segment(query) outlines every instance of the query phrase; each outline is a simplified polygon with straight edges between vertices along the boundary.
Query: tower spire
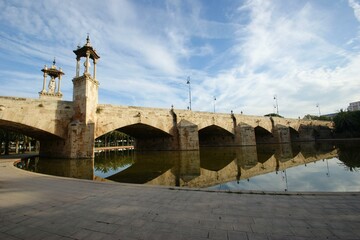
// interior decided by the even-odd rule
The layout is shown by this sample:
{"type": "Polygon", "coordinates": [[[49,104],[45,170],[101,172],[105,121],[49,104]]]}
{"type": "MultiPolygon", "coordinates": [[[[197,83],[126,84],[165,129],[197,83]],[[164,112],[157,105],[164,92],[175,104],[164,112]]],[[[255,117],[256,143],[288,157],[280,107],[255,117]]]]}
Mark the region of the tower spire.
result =
{"type": "Polygon", "coordinates": [[[89,33],[87,33],[86,44],[86,46],[90,46],[90,42],[89,33]]]}

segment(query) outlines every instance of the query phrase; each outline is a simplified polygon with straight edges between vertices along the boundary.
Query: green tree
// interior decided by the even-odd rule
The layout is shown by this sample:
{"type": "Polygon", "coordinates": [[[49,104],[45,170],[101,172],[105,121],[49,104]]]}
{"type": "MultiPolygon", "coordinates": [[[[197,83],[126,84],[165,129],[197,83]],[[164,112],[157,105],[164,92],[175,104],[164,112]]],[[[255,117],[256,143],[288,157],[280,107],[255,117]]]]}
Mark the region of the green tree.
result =
{"type": "Polygon", "coordinates": [[[132,138],[126,134],[116,130],[114,130],[97,138],[96,141],[100,141],[102,142],[95,147],[99,147],[116,146],[121,145],[131,145],[132,143],[132,138]],[[119,140],[121,143],[120,145],[118,142],[119,140]]]}
{"type": "Polygon", "coordinates": [[[4,153],[4,155],[8,155],[9,153],[10,148],[11,134],[9,131],[2,129],[0,129],[0,138],[1,146],[5,145],[4,146],[4,149],[2,150],[4,153]]]}
{"type": "Polygon", "coordinates": [[[29,147],[28,151],[31,151],[30,145],[31,141],[35,141],[30,137],[24,135],[24,134],[3,129],[0,129],[0,154],[3,153],[7,156],[10,152],[10,147],[13,142],[15,145],[15,152],[19,154],[20,147],[21,145],[21,149],[23,153],[24,152],[28,149],[26,148],[29,147]]]}
{"type": "Polygon", "coordinates": [[[333,120],[335,124],[335,133],[342,137],[360,137],[360,111],[344,111],[341,109],[339,113],[335,116],[333,120]]]}

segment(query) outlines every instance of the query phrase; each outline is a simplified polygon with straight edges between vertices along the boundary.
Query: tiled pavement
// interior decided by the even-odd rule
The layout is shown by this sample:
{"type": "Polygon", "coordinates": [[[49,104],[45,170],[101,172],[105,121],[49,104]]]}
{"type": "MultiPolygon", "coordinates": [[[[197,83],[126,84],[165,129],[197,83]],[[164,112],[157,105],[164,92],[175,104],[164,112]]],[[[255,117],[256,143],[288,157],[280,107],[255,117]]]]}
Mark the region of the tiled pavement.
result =
{"type": "Polygon", "coordinates": [[[27,172],[13,167],[13,160],[0,159],[0,239],[130,239],[244,239],[248,240],[263,239],[360,239],[360,193],[328,194],[260,194],[213,192],[198,190],[184,190],[175,188],[155,187],[104,182],[98,182],[49,176],[27,172]]]}

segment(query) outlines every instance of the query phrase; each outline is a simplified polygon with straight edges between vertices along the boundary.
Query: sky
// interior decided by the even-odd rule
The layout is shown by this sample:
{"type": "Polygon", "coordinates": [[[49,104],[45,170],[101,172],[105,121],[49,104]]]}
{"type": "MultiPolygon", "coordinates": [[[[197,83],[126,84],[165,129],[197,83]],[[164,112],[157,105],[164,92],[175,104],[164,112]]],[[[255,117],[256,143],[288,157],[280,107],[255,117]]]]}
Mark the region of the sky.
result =
{"type": "Polygon", "coordinates": [[[287,168],[285,171],[273,172],[252,177],[248,180],[242,179],[239,182],[235,181],[225,183],[210,187],[210,189],[229,190],[276,191],[283,191],[300,192],[355,192],[360,190],[360,174],[356,171],[349,171],[349,168],[341,161],[337,158],[328,159],[320,160],[303,165],[287,168]]]}
{"type": "Polygon", "coordinates": [[[63,100],[72,100],[72,79],[75,75],[76,61],[73,51],[80,45],[84,45],[88,33],[91,44],[100,56],[97,66],[97,79],[100,83],[99,90],[99,103],[106,104],[164,108],[187,109],[189,105],[189,85],[191,89],[191,106],[193,111],[205,111],[227,113],[233,112],[251,115],[263,115],[278,111],[280,115],[291,118],[302,117],[307,114],[315,115],[333,113],[346,108],[350,102],[360,101],[360,0],[300,0],[296,1],[278,0],[267,1],[263,0],[163,0],[139,0],[135,1],[117,0],[75,0],[71,1],[55,0],[0,0],[0,96],[11,96],[31,98],[38,98],[38,92],[42,90],[43,78],[41,70],[45,65],[50,66],[56,57],[56,67],[61,67],[64,73],[61,84],[63,100]],[[186,83],[189,77],[190,85],[186,83]]]}

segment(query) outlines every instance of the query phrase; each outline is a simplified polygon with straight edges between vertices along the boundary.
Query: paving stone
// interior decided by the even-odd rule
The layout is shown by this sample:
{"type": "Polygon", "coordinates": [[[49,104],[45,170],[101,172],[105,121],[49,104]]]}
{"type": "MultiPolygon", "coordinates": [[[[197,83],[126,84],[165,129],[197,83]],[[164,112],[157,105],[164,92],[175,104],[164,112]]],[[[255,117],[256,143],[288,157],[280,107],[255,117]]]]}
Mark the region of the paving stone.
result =
{"type": "Polygon", "coordinates": [[[228,239],[229,240],[248,240],[248,236],[247,236],[246,232],[232,231],[228,231],[227,235],[228,239]]]}
{"type": "Polygon", "coordinates": [[[355,239],[353,240],[357,239],[360,239],[358,235],[353,232],[353,231],[346,228],[342,229],[331,229],[330,231],[336,236],[340,239],[352,239],[350,240],[355,239]]]}
{"type": "Polygon", "coordinates": [[[185,236],[187,240],[188,239],[208,238],[209,234],[208,230],[207,229],[203,229],[190,227],[186,227],[186,228],[181,230],[183,234],[184,238],[185,236]]]}
{"type": "Polygon", "coordinates": [[[228,239],[228,231],[224,230],[216,229],[210,229],[208,233],[208,238],[211,239],[228,239]]]}
{"type": "Polygon", "coordinates": [[[248,232],[252,232],[251,224],[233,223],[235,224],[232,224],[233,228],[233,230],[238,231],[248,232]]]}
{"type": "Polygon", "coordinates": [[[209,192],[198,190],[171,190],[160,187],[96,182],[48,176],[21,171],[12,167],[12,161],[0,160],[0,164],[5,166],[0,168],[0,239],[130,239],[231,239],[245,239],[249,240],[270,239],[360,239],[360,193],[348,194],[292,194],[288,195],[232,194],[220,192],[209,192]]]}
{"type": "Polygon", "coordinates": [[[293,232],[295,236],[306,237],[315,237],[314,233],[311,231],[309,227],[292,227],[290,228],[292,232],[293,232]]]}
{"type": "Polygon", "coordinates": [[[268,239],[268,235],[263,233],[257,233],[247,232],[247,234],[248,240],[264,240],[268,239]]]}

